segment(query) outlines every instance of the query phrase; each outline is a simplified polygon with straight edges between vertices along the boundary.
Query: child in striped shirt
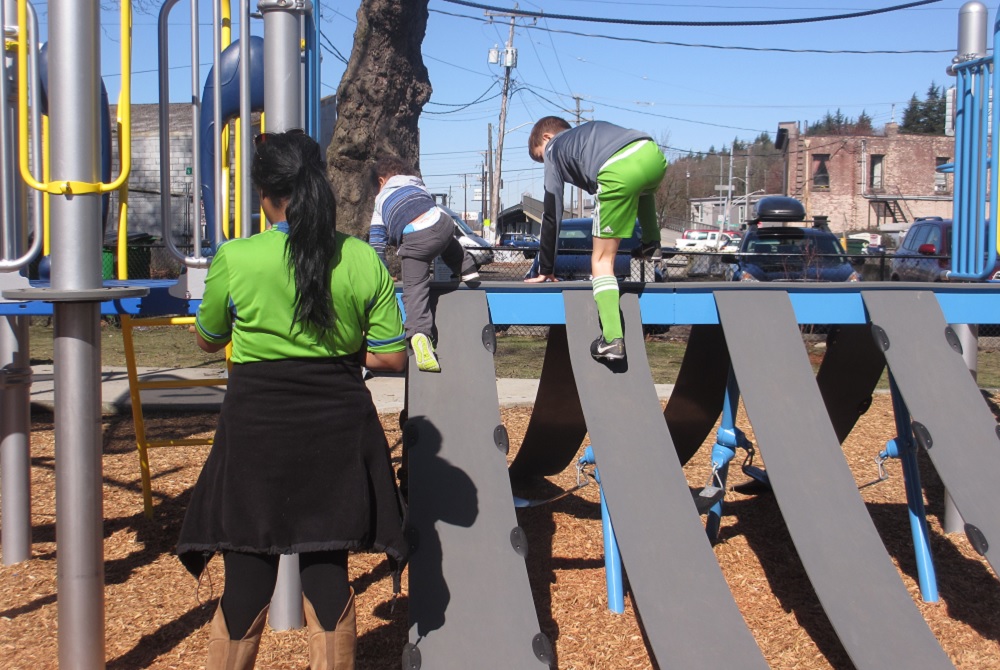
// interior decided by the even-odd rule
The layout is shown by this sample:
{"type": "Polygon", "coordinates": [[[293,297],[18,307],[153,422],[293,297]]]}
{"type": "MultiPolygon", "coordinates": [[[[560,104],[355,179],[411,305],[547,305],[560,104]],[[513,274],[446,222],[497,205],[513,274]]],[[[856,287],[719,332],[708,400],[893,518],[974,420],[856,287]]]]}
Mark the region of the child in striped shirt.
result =
{"type": "Polygon", "coordinates": [[[409,339],[419,371],[440,372],[440,364],[436,356],[433,339],[433,318],[429,304],[430,284],[433,260],[439,255],[448,267],[464,282],[471,283],[479,280],[478,268],[470,254],[465,251],[454,235],[456,225],[449,214],[438,206],[422,181],[405,161],[395,156],[383,156],[376,161],[373,175],[379,186],[368,239],[385,263],[385,245],[397,246],[397,255],[401,261],[406,334],[409,339]]]}

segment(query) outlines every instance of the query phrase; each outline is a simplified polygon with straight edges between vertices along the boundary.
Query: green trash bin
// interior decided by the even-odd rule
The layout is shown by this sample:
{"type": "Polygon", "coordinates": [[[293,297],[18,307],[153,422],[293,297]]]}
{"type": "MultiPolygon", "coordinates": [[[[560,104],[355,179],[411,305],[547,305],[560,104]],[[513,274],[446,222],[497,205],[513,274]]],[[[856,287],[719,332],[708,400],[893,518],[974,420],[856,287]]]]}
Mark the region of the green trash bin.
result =
{"type": "Polygon", "coordinates": [[[115,279],[115,253],[112,249],[104,248],[102,250],[102,276],[104,280],[115,279]]]}

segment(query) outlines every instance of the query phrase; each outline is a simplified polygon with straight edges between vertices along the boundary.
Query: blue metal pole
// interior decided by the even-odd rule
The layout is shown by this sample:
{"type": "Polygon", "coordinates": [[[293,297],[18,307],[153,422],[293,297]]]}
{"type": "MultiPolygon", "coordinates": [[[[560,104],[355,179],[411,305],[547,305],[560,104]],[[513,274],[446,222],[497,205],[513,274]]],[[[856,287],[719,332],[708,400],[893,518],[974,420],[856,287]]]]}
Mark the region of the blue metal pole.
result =
{"type": "Polygon", "coordinates": [[[889,457],[898,457],[901,461],[906,491],[908,511],[919,581],[922,597],[925,602],[937,602],[939,598],[924,504],[915,446],[909,419],[910,414],[891,372],[889,378],[897,434],[896,439],[888,442],[886,452],[889,457]]]}
{"type": "MultiPolygon", "coordinates": [[[[717,432],[717,439],[712,451],[712,467],[719,486],[724,489],[728,478],[728,467],[730,462],[735,456],[739,440],[735,424],[739,395],[739,389],[734,372],[730,367],[720,426],[717,432]]],[[[715,542],[718,536],[723,510],[723,499],[721,499],[709,509],[706,522],[706,531],[710,541],[715,542]]]]}
{"type": "MultiPolygon", "coordinates": [[[[622,614],[624,610],[624,595],[622,562],[620,552],[613,528],[603,489],[600,483],[600,473],[595,466],[594,476],[599,488],[605,559],[606,580],[609,610],[617,614],[622,614]]],[[[584,455],[579,461],[583,464],[596,464],[592,446],[587,446],[584,455]]]]}

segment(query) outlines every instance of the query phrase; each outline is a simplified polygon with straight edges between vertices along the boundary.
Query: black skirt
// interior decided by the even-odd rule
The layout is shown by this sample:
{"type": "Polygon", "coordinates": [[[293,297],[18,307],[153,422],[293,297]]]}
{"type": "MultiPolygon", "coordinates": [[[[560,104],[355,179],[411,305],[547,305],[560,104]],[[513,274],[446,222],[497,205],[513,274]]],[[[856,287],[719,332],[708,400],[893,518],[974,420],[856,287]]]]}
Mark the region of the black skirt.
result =
{"type": "Polygon", "coordinates": [[[402,532],[404,510],[392,470],[386,438],[356,359],[273,360],[233,366],[210,454],[194,488],[179,537],[177,555],[188,570],[198,577],[214,552],[230,550],[252,553],[285,554],[330,550],[370,550],[386,552],[397,576],[405,561],[406,547],[402,532]]]}

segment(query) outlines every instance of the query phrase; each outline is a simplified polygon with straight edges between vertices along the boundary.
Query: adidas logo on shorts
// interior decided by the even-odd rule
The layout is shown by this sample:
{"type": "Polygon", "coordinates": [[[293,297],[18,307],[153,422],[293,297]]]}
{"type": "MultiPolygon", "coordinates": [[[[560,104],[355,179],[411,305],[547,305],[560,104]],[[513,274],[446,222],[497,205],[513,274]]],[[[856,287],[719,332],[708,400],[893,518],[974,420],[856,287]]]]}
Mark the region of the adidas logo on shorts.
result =
{"type": "Polygon", "coordinates": [[[613,232],[610,226],[605,226],[602,228],[602,232],[605,233],[609,233],[613,232]]]}

